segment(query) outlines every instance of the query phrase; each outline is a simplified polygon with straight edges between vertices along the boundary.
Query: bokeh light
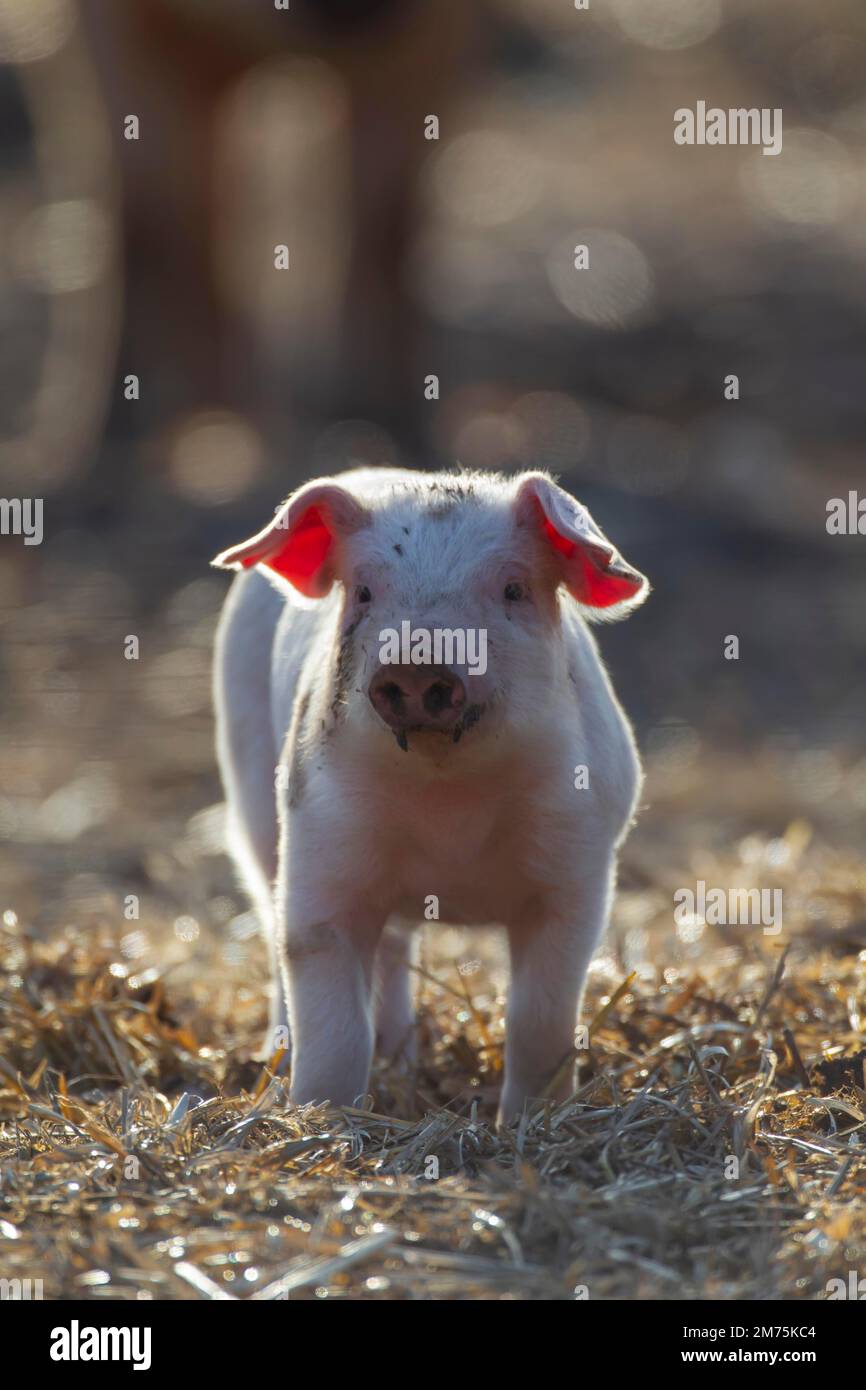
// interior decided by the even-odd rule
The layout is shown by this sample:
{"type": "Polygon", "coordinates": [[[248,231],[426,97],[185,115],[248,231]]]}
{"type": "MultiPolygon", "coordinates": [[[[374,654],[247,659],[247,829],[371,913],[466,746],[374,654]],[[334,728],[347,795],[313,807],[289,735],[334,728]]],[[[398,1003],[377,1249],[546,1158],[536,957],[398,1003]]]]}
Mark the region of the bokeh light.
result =
{"type": "Polygon", "coordinates": [[[111,226],[104,210],[91,200],[71,200],[40,205],[24,219],[16,237],[15,258],[19,275],[40,290],[54,295],[90,289],[104,277],[112,250],[111,226]]]}
{"type": "Polygon", "coordinates": [[[492,130],[468,131],[447,143],[433,170],[433,189],[443,210],[457,222],[472,227],[494,226],[513,221],[531,210],[541,190],[542,176],[537,147],[524,143],[518,133],[492,130]]]}
{"type": "Polygon", "coordinates": [[[75,23],[75,11],[72,0],[0,0],[0,63],[30,63],[50,58],[63,47],[73,30],[75,23]]]}
{"type": "Polygon", "coordinates": [[[550,283],[560,303],[573,315],[585,324],[606,329],[621,329],[634,324],[647,316],[653,297],[653,275],[646,257],[634,241],[611,229],[592,228],[578,231],[572,240],[559,243],[549,257],[547,268],[550,283]],[[574,247],[586,245],[590,260],[587,269],[576,269],[574,247]]]}
{"type": "Polygon", "coordinates": [[[263,467],[262,441],[251,423],[229,412],[209,412],[187,419],[177,428],[170,450],[170,469],[172,485],[176,492],[202,506],[219,506],[235,500],[251,486],[263,467]]]}
{"type": "Polygon", "coordinates": [[[828,134],[814,129],[799,128],[784,131],[783,149],[779,155],[770,158],[756,152],[745,167],[742,176],[744,191],[757,212],[793,229],[818,229],[838,222],[849,208],[858,191],[859,181],[851,159],[842,143],[828,134]]]}
{"type": "Polygon", "coordinates": [[[651,48],[663,50],[676,50],[686,48],[706,40],[718,29],[722,19],[722,0],[611,0],[612,11],[624,34],[630,39],[651,48]]]}

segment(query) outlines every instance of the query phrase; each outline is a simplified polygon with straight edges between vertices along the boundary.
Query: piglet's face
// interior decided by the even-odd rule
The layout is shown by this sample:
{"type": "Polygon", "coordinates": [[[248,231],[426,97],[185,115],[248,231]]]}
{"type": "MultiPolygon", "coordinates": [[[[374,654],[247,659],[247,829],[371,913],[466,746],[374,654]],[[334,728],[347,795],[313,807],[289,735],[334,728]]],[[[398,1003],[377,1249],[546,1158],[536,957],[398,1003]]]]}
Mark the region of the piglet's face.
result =
{"type": "Polygon", "coordinates": [[[542,473],[506,479],[489,475],[418,475],[363,470],[339,480],[325,479],[301,488],[263,532],[219,556],[215,563],[236,569],[259,565],[288,594],[318,601],[339,584],[342,595],[332,665],[335,702],[346,722],[373,739],[393,738],[404,752],[418,756],[469,747],[516,732],[544,718],[557,682],[564,681],[560,597],[564,589],[589,617],[622,617],[646,597],[647,581],[623,560],[583,508],[542,473]]]}

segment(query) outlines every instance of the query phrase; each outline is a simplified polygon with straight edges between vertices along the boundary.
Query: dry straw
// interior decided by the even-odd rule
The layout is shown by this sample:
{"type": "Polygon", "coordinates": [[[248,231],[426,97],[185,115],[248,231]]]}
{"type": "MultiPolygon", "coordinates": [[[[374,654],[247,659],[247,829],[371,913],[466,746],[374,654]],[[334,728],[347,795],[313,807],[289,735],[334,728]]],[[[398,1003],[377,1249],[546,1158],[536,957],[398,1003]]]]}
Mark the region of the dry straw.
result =
{"type": "Polygon", "coordinates": [[[866,1088],[863,1071],[864,958],[862,933],[803,932],[788,953],[772,943],[728,944],[691,969],[671,970],[656,984],[594,972],[586,1005],[592,1033],[575,1094],[562,1106],[543,1101],[513,1130],[498,1133],[492,1120],[501,1069],[501,1002],[483,964],[468,977],[429,953],[421,979],[421,1063],[416,1072],[376,1065],[371,1096],[354,1109],[291,1108],[284,1081],[252,1058],[260,1005],[227,999],[218,954],[201,953],[188,983],[156,964],[133,976],[104,934],[71,930],[42,942],[12,919],[0,935],[0,1274],[42,1280],[45,1297],[210,1299],[345,1298],[823,1298],[828,1280],[866,1272],[866,1088]]]}

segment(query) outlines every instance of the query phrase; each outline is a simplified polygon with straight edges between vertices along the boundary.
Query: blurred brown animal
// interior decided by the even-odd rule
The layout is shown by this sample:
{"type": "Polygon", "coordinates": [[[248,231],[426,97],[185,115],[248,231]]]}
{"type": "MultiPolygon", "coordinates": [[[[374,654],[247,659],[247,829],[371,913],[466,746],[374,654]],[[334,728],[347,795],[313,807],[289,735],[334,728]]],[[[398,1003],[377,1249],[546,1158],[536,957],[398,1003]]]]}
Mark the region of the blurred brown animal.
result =
{"type": "Polygon", "coordinates": [[[441,0],[435,5],[393,0],[293,0],[286,11],[265,0],[80,0],[88,37],[107,100],[120,170],[127,306],[125,340],[145,362],[163,365],[162,404],[172,410],[207,405],[245,405],[253,398],[254,354],[245,328],[221,291],[214,256],[222,206],[233,190],[220,187],[217,166],[220,112],[232,88],[256,65],[284,54],[319,58],[335,74],[343,90],[347,114],[348,246],[333,360],[300,380],[288,370],[279,379],[279,396],[328,416],[360,415],[399,428],[417,405],[417,318],[406,289],[405,261],[412,241],[419,171],[429,147],[424,138],[424,116],[443,113],[473,52],[474,9],[462,0],[441,0]],[[124,116],[138,114],[142,133],[138,142],[123,139],[124,116]]]}

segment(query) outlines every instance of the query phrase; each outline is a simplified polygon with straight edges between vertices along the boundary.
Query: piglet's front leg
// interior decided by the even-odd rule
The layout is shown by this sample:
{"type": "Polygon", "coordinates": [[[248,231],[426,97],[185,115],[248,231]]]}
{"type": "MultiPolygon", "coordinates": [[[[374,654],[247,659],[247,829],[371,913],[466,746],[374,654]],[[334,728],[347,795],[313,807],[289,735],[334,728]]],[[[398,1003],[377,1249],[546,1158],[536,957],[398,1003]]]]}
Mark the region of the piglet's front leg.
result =
{"type": "Polygon", "coordinates": [[[578,1009],[589,962],[607,921],[612,871],[608,860],[587,874],[571,894],[561,892],[530,920],[509,929],[511,977],[506,1023],[505,1075],[498,1119],[500,1124],[514,1123],[528,1104],[545,1096],[555,1101],[565,1100],[572,1091],[574,1046],[578,1009]]]}
{"type": "Polygon", "coordinates": [[[374,1033],[371,1003],[374,955],[382,921],[353,904],[320,917],[301,912],[298,898],[291,892],[286,902],[284,945],[293,1054],[290,1099],[295,1104],[329,1101],[336,1105],[351,1105],[367,1091],[374,1044],[374,1033]]]}

